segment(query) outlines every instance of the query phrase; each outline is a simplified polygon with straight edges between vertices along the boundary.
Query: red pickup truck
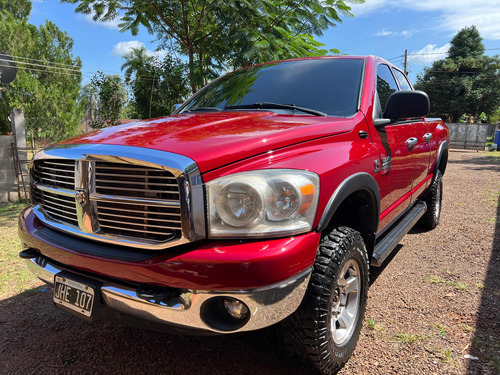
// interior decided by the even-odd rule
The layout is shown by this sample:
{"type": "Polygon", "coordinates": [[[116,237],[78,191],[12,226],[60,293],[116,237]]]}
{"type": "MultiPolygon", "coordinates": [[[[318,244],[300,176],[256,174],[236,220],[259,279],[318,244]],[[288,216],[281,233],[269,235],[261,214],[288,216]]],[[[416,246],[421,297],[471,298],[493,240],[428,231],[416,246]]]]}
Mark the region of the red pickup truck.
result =
{"type": "Polygon", "coordinates": [[[402,238],[418,222],[429,230],[438,224],[441,210],[442,180],[448,157],[448,130],[440,119],[426,119],[430,106],[427,94],[415,90],[401,70],[377,57],[342,56],[288,60],[249,67],[222,76],[196,93],[170,116],[107,128],[60,143],[36,154],[31,165],[31,205],[20,214],[19,234],[25,248],[20,254],[34,274],[54,287],[53,300],[58,307],[88,320],[108,319],[155,328],[162,325],[177,333],[228,333],[259,329],[280,322],[303,355],[323,373],[333,373],[348,359],[355,347],[362,324],[367,297],[370,266],[380,266],[402,238]]]}

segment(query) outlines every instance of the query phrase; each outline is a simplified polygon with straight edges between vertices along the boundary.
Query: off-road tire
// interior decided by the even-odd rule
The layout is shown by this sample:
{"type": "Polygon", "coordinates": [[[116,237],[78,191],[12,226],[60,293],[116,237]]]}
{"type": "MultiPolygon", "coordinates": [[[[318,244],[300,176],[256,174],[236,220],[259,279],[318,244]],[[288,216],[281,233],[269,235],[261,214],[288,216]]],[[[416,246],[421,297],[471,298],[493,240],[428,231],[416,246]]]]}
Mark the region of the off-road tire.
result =
{"type": "Polygon", "coordinates": [[[427,230],[431,230],[435,228],[439,223],[442,205],[442,198],[443,186],[442,175],[439,169],[429,190],[426,194],[423,199],[427,205],[427,212],[423,215],[419,221],[419,225],[422,229],[427,230]]]}
{"type": "Polygon", "coordinates": [[[306,294],[298,310],[283,322],[282,325],[286,339],[292,345],[294,350],[323,374],[334,374],[344,365],[354,351],[362,326],[366,304],[369,285],[369,264],[367,251],[360,233],[350,228],[344,227],[339,227],[334,229],[322,239],[319,245],[315,262],[306,294]],[[353,273],[343,273],[347,266],[358,272],[357,295],[353,300],[354,292],[348,292],[345,304],[350,306],[357,305],[357,311],[351,324],[350,333],[345,335],[345,341],[340,344],[336,343],[340,330],[336,328],[332,330],[332,324],[337,325],[333,320],[344,314],[339,314],[339,295],[350,288],[342,289],[342,285],[352,285],[353,273]],[[346,284],[347,279],[351,282],[346,284]]]}

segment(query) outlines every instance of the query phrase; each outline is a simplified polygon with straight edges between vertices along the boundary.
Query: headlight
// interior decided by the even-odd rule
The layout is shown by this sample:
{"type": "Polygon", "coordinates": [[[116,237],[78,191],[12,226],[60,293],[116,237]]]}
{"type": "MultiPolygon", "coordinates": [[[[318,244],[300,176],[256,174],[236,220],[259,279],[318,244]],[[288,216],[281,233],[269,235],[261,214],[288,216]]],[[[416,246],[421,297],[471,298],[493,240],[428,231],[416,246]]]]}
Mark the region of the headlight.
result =
{"type": "Polygon", "coordinates": [[[299,170],[274,169],[239,173],[220,178],[207,183],[209,238],[274,237],[303,233],[311,230],[317,207],[319,192],[319,178],[315,173],[299,170]]]}

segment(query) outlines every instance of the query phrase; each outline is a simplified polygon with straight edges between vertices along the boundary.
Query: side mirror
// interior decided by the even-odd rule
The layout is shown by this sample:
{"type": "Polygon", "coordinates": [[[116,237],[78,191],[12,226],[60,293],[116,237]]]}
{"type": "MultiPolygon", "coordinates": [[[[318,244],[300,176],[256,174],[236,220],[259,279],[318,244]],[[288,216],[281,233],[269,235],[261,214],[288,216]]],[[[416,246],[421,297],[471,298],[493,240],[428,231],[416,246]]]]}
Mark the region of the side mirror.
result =
{"type": "Polygon", "coordinates": [[[422,91],[412,90],[410,91],[401,91],[393,93],[387,100],[386,107],[383,117],[386,119],[390,119],[394,121],[401,118],[426,117],[430,111],[430,103],[428,95],[422,91]]]}

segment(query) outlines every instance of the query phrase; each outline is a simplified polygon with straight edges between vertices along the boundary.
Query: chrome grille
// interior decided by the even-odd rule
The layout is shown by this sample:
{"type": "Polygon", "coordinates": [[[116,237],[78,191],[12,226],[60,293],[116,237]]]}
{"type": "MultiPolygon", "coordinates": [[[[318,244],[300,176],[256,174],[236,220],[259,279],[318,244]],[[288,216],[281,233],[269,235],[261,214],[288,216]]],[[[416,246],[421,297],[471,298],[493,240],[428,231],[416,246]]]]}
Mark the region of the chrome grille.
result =
{"type": "Polygon", "coordinates": [[[66,160],[58,159],[56,160],[46,160],[38,161],[34,164],[33,175],[35,181],[42,184],[54,187],[67,189],[71,190],[75,189],[75,160],[66,160]]]}
{"type": "Polygon", "coordinates": [[[38,191],[41,193],[37,196],[41,197],[40,202],[45,212],[52,218],[59,221],[78,227],[78,220],[75,202],[75,198],[56,194],[44,191],[38,191]]]}
{"type": "MultiPolygon", "coordinates": [[[[33,172],[33,180],[38,184],[58,189],[62,189],[75,190],[75,177],[74,173],[75,167],[75,160],[42,160],[34,163],[33,172]]],[[[78,219],[74,197],[58,194],[40,189],[32,188],[32,198],[41,205],[47,215],[54,220],[78,227],[78,219]]]]}
{"type": "Polygon", "coordinates": [[[31,165],[31,187],[34,206],[33,211],[40,220],[53,228],[85,238],[143,249],[159,250],[184,244],[206,238],[203,182],[198,167],[193,160],[184,156],[164,151],[128,146],[83,144],[51,147],[36,154],[31,165]]]}
{"type": "Polygon", "coordinates": [[[160,202],[131,203],[120,201],[121,198],[143,198],[159,200],[165,200],[179,202],[179,191],[176,178],[168,171],[147,167],[117,163],[97,162],[95,168],[95,185],[96,193],[108,196],[112,194],[117,199],[112,202],[109,200],[97,202],[98,219],[100,228],[108,233],[119,234],[141,238],[165,241],[174,237],[181,231],[181,217],[180,208],[172,207],[167,207],[160,202]]]}
{"type": "Polygon", "coordinates": [[[142,197],[164,199],[179,200],[179,192],[176,178],[170,172],[152,168],[126,164],[97,162],[96,165],[95,178],[96,192],[103,194],[111,194],[116,196],[135,197],[142,197]]]}
{"type": "Polygon", "coordinates": [[[97,202],[99,223],[100,227],[108,233],[121,234],[142,238],[152,239],[160,241],[164,241],[175,236],[176,232],[181,230],[180,209],[163,207],[158,207],[147,205],[142,205],[122,203],[97,202]]]}

